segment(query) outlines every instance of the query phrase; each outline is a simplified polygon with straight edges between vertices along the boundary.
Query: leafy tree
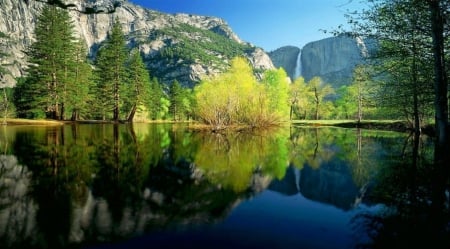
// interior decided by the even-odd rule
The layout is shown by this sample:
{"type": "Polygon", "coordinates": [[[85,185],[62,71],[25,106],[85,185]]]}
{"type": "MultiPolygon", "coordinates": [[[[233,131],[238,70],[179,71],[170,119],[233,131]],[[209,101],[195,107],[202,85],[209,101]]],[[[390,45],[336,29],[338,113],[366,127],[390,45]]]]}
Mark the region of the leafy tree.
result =
{"type": "Polygon", "coordinates": [[[204,79],[199,85],[195,87],[196,111],[196,115],[205,123],[218,127],[236,124],[241,124],[256,125],[258,122],[258,111],[260,105],[265,103],[265,97],[262,93],[261,89],[258,85],[251,68],[245,58],[237,57],[231,61],[231,65],[228,71],[210,79],[204,79]]]}
{"type": "Polygon", "coordinates": [[[231,125],[266,126],[272,125],[277,123],[282,119],[287,119],[289,114],[288,97],[288,85],[286,80],[287,76],[284,70],[275,70],[267,72],[264,78],[260,84],[254,76],[252,68],[246,59],[241,57],[236,57],[231,62],[230,68],[224,73],[215,77],[205,79],[194,89],[195,99],[195,112],[198,118],[207,124],[212,125],[218,128],[231,125]]]}
{"type": "Polygon", "coordinates": [[[128,64],[128,77],[129,81],[125,89],[128,89],[128,92],[125,106],[130,109],[127,119],[129,122],[133,121],[134,116],[137,110],[140,109],[140,111],[146,110],[148,107],[148,100],[150,97],[150,76],[148,72],[145,67],[143,60],[138,49],[134,49],[131,53],[128,64]]]}
{"type": "Polygon", "coordinates": [[[292,120],[294,117],[294,115],[299,118],[304,117],[302,118],[306,118],[307,114],[309,98],[311,98],[308,96],[309,92],[307,86],[303,77],[298,77],[289,87],[289,99],[291,107],[290,108],[290,119],[292,120]]]}
{"type": "Polygon", "coordinates": [[[314,117],[317,121],[319,119],[320,109],[323,105],[325,98],[335,93],[334,90],[330,84],[328,84],[324,83],[320,77],[313,77],[308,83],[307,85],[309,93],[313,96],[313,100],[315,111],[314,117]]]}
{"type": "Polygon", "coordinates": [[[125,37],[122,30],[121,25],[117,18],[114,23],[111,31],[103,47],[101,47],[98,53],[96,61],[97,89],[98,94],[97,98],[100,111],[103,119],[106,119],[106,113],[110,110],[112,110],[112,119],[117,122],[120,117],[120,107],[123,103],[123,98],[121,94],[125,86],[126,72],[126,68],[127,50],[125,42],[125,37]]]}
{"type": "Polygon", "coordinates": [[[281,69],[268,70],[264,72],[262,83],[265,87],[266,93],[268,100],[268,106],[267,110],[269,115],[268,114],[268,118],[272,122],[276,122],[287,119],[289,112],[289,92],[288,77],[284,69],[280,68],[281,69]]]}
{"type": "Polygon", "coordinates": [[[402,59],[400,65],[407,65],[408,71],[401,67],[406,72],[405,76],[411,84],[402,88],[402,91],[409,91],[413,98],[412,105],[414,120],[415,131],[420,133],[420,109],[421,95],[427,87],[433,87],[435,91],[431,95],[434,99],[434,109],[436,137],[436,149],[435,160],[437,165],[450,165],[448,153],[450,145],[449,132],[449,124],[448,99],[449,95],[448,84],[448,73],[446,67],[446,53],[445,46],[450,25],[446,25],[446,18],[450,5],[449,1],[439,0],[397,0],[393,1],[381,0],[372,0],[370,8],[358,13],[349,16],[350,22],[354,25],[353,30],[360,35],[371,36],[387,44],[386,48],[398,48],[399,53],[385,53],[387,58],[397,57],[402,59]],[[429,61],[433,61],[434,80],[432,84],[425,79],[430,79],[428,69],[429,61]],[[433,54],[433,58],[428,57],[433,54]]]}
{"type": "Polygon", "coordinates": [[[358,110],[357,99],[357,88],[353,86],[348,86],[344,85],[337,89],[336,93],[339,97],[335,102],[335,118],[340,119],[349,119],[353,117],[354,117],[358,110]]]}

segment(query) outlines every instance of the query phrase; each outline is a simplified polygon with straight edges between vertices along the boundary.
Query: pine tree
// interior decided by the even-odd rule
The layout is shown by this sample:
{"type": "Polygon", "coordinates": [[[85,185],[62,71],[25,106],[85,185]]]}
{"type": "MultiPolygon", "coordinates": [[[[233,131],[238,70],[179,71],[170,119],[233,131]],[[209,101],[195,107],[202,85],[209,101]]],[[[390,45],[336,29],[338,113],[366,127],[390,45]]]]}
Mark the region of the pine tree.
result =
{"type": "Polygon", "coordinates": [[[150,89],[148,101],[148,105],[151,119],[154,120],[161,118],[164,116],[164,110],[165,106],[163,106],[163,103],[167,102],[165,96],[164,92],[161,85],[158,81],[157,78],[153,78],[150,83],[150,89]]]}
{"type": "Polygon", "coordinates": [[[132,121],[136,112],[140,108],[146,109],[149,107],[150,89],[150,77],[149,73],[145,67],[145,65],[138,49],[134,49],[130,54],[130,58],[128,64],[128,77],[129,81],[126,87],[128,91],[126,103],[128,103],[124,106],[128,108],[129,112],[127,119],[128,121],[132,121]]]}
{"type": "Polygon", "coordinates": [[[68,85],[66,89],[67,98],[66,99],[65,105],[70,114],[70,118],[72,121],[79,120],[82,113],[85,113],[85,115],[89,115],[90,110],[88,110],[88,103],[92,101],[92,95],[89,90],[93,88],[92,80],[93,76],[92,69],[88,62],[86,57],[87,53],[85,45],[80,40],[76,45],[75,57],[74,64],[74,70],[73,80],[68,85]]]}
{"type": "MultiPolygon", "coordinates": [[[[40,109],[44,112],[46,117],[56,119],[63,119],[65,114],[65,103],[76,94],[68,95],[68,89],[73,82],[77,64],[75,63],[76,53],[76,41],[73,35],[74,28],[67,11],[50,6],[46,6],[39,17],[36,26],[36,42],[32,44],[29,50],[30,60],[30,66],[28,70],[28,79],[22,82],[21,91],[28,94],[20,97],[23,99],[16,101],[29,101],[28,106],[29,110],[35,112],[40,109]]],[[[28,110],[20,110],[26,112],[28,110]]],[[[35,116],[35,113],[30,116],[35,116]]]]}
{"type": "Polygon", "coordinates": [[[170,113],[171,114],[174,121],[179,121],[184,117],[185,109],[185,105],[184,103],[186,95],[184,90],[183,88],[177,80],[173,80],[175,81],[171,84],[169,91],[170,105],[169,109],[170,113]]]}
{"type": "Polygon", "coordinates": [[[120,106],[124,100],[121,97],[121,91],[124,87],[126,76],[126,68],[127,50],[124,35],[119,20],[116,18],[108,38],[103,46],[98,53],[96,63],[97,97],[99,108],[101,111],[103,119],[105,119],[107,111],[112,110],[113,114],[112,117],[115,122],[119,121],[120,115],[120,106]]]}

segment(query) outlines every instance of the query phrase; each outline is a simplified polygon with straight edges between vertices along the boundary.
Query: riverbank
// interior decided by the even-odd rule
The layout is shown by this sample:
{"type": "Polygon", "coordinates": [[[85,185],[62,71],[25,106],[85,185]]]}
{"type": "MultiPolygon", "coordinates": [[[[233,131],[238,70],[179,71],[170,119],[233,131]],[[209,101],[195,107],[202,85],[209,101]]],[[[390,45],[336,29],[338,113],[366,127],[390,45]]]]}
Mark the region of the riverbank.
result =
{"type": "Polygon", "coordinates": [[[291,122],[293,125],[304,126],[331,126],[347,128],[358,128],[380,130],[388,130],[392,131],[405,132],[411,130],[411,129],[406,121],[398,120],[364,120],[360,122],[353,120],[295,120],[291,122]]]}
{"type": "MultiPolygon", "coordinates": [[[[289,123],[296,126],[312,126],[316,127],[325,126],[331,126],[347,128],[359,128],[379,130],[386,130],[402,132],[410,131],[411,129],[406,121],[398,120],[364,120],[360,122],[353,120],[294,120],[289,123]]],[[[42,119],[38,120],[26,119],[11,119],[6,119],[6,125],[46,125],[50,126],[76,123],[83,124],[97,124],[114,123],[111,121],[91,120],[69,121],[61,121],[42,119]]],[[[196,122],[188,122],[191,128],[199,130],[210,130],[217,131],[222,129],[231,130],[242,130],[246,128],[242,126],[224,127],[220,129],[196,122]]],[[[159,121],[137,122],[135,123],[187,123],[185,122],[175,122],[167,120],[157,120],[159,121]]],[[[426,133],[432,132],[430,127],[424,127],[426,133]]]]}
{"type": "Polygon", "coordinates": [[[40,119],[36,120],[30,119],[21,119],[13,118],[9,118],[5,120],[2,119],[0,122],[0,125],[42,125],[46,126],[63,125],[64,123],[65,122],[53,120],[40,119]]]}

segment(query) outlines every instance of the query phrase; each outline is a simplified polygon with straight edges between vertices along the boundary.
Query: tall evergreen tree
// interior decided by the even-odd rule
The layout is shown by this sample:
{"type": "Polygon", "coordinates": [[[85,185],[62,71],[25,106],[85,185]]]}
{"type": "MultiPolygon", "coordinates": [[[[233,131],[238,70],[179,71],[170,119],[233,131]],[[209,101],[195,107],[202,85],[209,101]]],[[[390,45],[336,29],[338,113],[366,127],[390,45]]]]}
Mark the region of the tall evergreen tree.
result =
{"type": "Polygon", "coordinates": [[[87,61],[87,53],[86,46],[80,40],[76,45],[74,65],[73,79],[69,85],[65,88],[66,100],[65,105],[70,114],[70,118],[72,121],[79,120],[83,112],[88,117],[91,111],[88,109],[88,105],[92,100],[92,95],[89,90],[93,88],[93,74],[91,66],[87,61]]]}
{"type": "Polygon", "coordinates": [[[183,98],[185,97],[183,93],[184,93],[183,89],[179,82],[177,80],[173,80],[175,81],[171,84],[169,91],[170,105],[169,110],[171,114],[174,121],[178,121],[181,120],[184,111],[183,106],[183,98]]]}
{"type": "Polygon", "coordinates": [[[96,63],[96,70],[97,90],[98,94],[97,98],[99,107],[101,111],[103,119],[105,119],[107,111],[112,110],[112,119],[117,122],[120,118],[120,107],[123,101],[121,98],[121,92],[124,89],[126,77],[126,70],[127,50],[125,38],[119,21],[117,18],[114,23],[111,31],[103,47],[101,47],[98,53],[96,63]]]}
{"type": "Polygon", "coordinates": [[[77,94],[69,95],[67,90],[73,87],[76,68],[76,40],[73,35],[73,25],[67,11],[51,6],[45,6],[38,18],[35,31],[36,35],[36,42],[29,48],[30,66],[28,70],[28,79],[22,82],[26,84],[21,86],[22,93],[31,93],[21,96],[22,101],[27,101],[29,110],[40,110],[44,112],[46,117],[56,119],[63,119],[65,114],[65,102],[77,94]]]}
{"type": "Polygon", "coordinates": [[[145,110],[149,108],[150,90],[150,76],[148,71],[146,68],[142,58],[138,49],[135,49],[131,52],[128,64],[128,82],[126,88],[128,91],[126,103],[128,104],[124,106],[128,108],[129,112],[127,119],[129,122],[133,121],[134,116],[137,110],[141,108],[145,110]]]}
{"type": "Polygon", "coordinates": [[[165,103],[168,103],[168,101],[161,85],[158,81],[157,78],[152,78],[150,85],[150,88],[148,101],[150,117],[153,120],[159,119],[164,117],[165,113],[167,113],[168,109],[165,103]]]}

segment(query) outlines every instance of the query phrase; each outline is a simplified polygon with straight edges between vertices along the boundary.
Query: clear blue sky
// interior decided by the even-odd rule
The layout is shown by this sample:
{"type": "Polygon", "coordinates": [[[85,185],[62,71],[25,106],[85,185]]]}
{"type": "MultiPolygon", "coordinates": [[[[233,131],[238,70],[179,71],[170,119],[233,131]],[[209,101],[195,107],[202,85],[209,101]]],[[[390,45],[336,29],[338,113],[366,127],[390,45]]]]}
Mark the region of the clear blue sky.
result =
{"type": "Polygon", "coordinates": [[[321,30],[332,30],[336,28],[341,24],[347,24],[344,15],[348,10],[352,11],[362,7],[361,0],[130,0],[128,1],[147,8],[167,13],[182,13],[202,15],[219,17],[225,20],[236,34],[242,39],[264,49],[268,52],[283,46],[290,45],[301,47],[309,42],[319,40],[331,36],[331,34],[324,34],[321,30]]]}

